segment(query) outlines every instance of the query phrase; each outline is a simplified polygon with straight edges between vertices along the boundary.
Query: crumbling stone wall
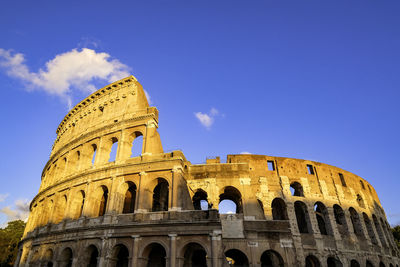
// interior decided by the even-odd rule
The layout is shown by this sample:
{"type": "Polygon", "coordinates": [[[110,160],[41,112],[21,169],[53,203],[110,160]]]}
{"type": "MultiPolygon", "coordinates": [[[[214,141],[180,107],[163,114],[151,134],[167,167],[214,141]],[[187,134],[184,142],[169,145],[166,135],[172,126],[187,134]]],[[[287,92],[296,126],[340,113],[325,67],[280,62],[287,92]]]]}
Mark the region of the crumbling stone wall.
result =
{"type": "Polygon", "coordinates": [[[31,202],[29,218],[15,266],[230,266],[370,266],[399,266],[399,254],[390,231],[383,208],[373,187],[365,180],[352,173],[330,165],[305,160],[259,155],[228,155],[226,163],[221,163],[219,158],[208,159],[205,164],[191,164],[180,151],[164,153],[158,133],[158,110],[149,106],[143,89],[134,77],[130,76],[100,89],[76,105],[65,117],[57,129],[57,136],[49,160],[44,168],[39,192],[31,202]],[[231,214],[218,214],[221,201],[231,201],[235,207],[231,214]],[[143,137],[141,149],[132,154],[132,145],[143,137]],[[111,158],[111,150],[117,146],[115,158],[111,158]]]}

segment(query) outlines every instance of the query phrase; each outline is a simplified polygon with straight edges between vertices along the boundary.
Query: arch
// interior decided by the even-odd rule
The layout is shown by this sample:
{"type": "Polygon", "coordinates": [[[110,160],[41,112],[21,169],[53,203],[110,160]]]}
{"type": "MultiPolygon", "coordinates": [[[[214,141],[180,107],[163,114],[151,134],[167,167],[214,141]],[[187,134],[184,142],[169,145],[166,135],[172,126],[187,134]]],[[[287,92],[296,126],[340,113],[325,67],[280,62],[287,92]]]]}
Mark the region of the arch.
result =
{"type": "Polygon", "coordinates": [[[316,202],[314,205],[314,210],[319,229],[321,234],[324,235],[333,235],[330,223],[328,211],[324,204],[320,202],[316,202]]]}
{"type": "Polygon", "coordinates": [[[385,267],[385,264],[381,261],[380,260],[379,267],[385,267]]]}
{"type": "Polygon", "coordinates": [[[186,244],[184,248],[183,249],[184,260],[183,267],[207,267],[207,253],[203,246],[199,244],[194,242],[189,242],[191,243],[186,244]]]}
{"type": "Polygon", "coordinates": [[[236,206],[236,213],[243,213],[242,198],[241,194],[239,190],[232,186],[228,186],[226,187],[225,187],[222,194],[220,194],[219,199],[219,203],[220,203],[225,200],[229,200],[233,202],[236,206]]]}
{"type": "Polygon", "coordinates": [[[351,259],[350,266],[351,267],[361,267],[359,263],[357,263],[359,262],[353,259],[352,261],[351,259]]]}
{"type": "Polygon", "coordinates": [[[108,188],[106,186],[102,185],[101,187],[100,185],[100,190],[99,190],[101,193],[100,201],[99,205],[98,216],[103,216],[106,212],[108,200],[108,188]]]}
{"type": "Polygon", "coordinates": [[[366,260],[366,267],[374,267],[374,265],[368,260],[366,260]]]}
{"type": "Polygon", "coordinates": [[[386,237],[387,243],[388,246],[390,247],[391,242],[388,230],[386,227],[386,226],[382,218],[380,218],[381,228],[382,228],[384,233],[386,237]]]}
{"type": "Polygon", "coordinates": [[[304,197],[304,193],[302,185],[298,182],[294,182],[290,184],[290,185],[292,196],[304,197]]]}
{"type": "Polygon", "coordinates": [[[200,189],[199,188],[193,196],[192,200],[194,209],[197,210],[205,210],[209,209],[208,196],[207,194],[204,190],[200,189]]]}
{"type": "Polygon", "coordinates": [[[118,144],[118,139],[116,137],[112,137],[110,141],[111,141],[111,145],[110,150],[108,162],[115,162],[117,156],[118,144]]]}
{"type": "Polygon", "coordinates": [[[143,151],[143,135],[141,132],[137,131],[135,131],[131,136],[132,140],[131,144],[131,152],[130,156],[131,158],[134,157],[141,156],[141,155],[143,151]]]}
{"type": "Polygon", "coordinates": [[[363,234],[362,228],[358,213],[357,212],[353,207],[351,207],[349,208],[351,223],[352,221],[353,228],[355,235],[360,236],[364,235],[363,234]]]}
{"type": "Polygon", "coordinates": [[[37,249],[33,254],[29,261],[29,266],[36,266],[40,264],[39,261],[39,253],[37,249]]]}
{"type": "Polygon", "coordinates": [[[229,266],[247,267],[249,266],[249,262],[247,256],[241,251],[237,249],[230,249],[225,252],[225,256],[229,266]]]}
{"type": "Polygon", "coordinates": [[[110,266],[113,267],[128,267],[129,265],[129,257],[130,257],[128,248],[124,245],[122,244],[118,244],[113,248],[112,253],[112,258],[110,261],[110,266]]]}
{"type": "Polygon", "coordinates": [[[283,259],[279,253],[273,250],[268,250],[262,253],[260,260],[261,264],[261,267],[282,267],[284,266],[284,262],[283,259]]]}
{"type": "Polygon", "coordinates": [[[96,157],[97,147],[97,145],[95,144],[93,144],[91,145],[92,149],[92,158],[91,156],[92,160],[91,161],[92,165],[94,165],[96,157]]]}
{"type": "Polygon", "coordinates": [[[126,181],[125,186],[129,188],[126,189],[124,200],[124,204],[123,208],[122,213],[134,213],[135,208],[136,196],[136,192],[137,188],[135,184],[132,182],[127,182],[126,181]]]}
{"type": "Polygon", "coordinates": [[[280,198],[274,198],[271,204],[273,220],[288,220],[287,208],[286,204],[284,200],[280,198]]]}
{"type": "Polygon", "coordinates": [[[330,267],[343,267],[343,266],[340,260],[334,257],[328,257],[327,262],[327,266],[330,267]]]}
{"type": "Polygon", "coordinates": [[[309,217],[308,210],[306,204],[300,201],[296,201],[294,204],[295,211],[297,222],[298,228],[300,233],[311,233],[312,231],[309,217]]]}
{"type": "Polygon", "coordinates": [[[85,201],[85,192],[82,190],[80,190],[75,193],[73,198],[70,199],[71,203],[70,208],[70,212],[69,212],[71,219],[77,219],[80,217],[81,217],[85,201]]]}
{"type": "Polygon", "coordinates": [[[98,263],[99,252],[96,246],[92,244],[93,245],[89,245],[84,251],[84,254],[82,258],[82,259],[84,266],[91,267],[97,267],[98,263]]]}
{"type": "Polygon", "coordinates": [[[358,204],[361,208],[365,208],[365,204],[363,199],[360,194],[357,194],[357,198],[356,199],[358,204]]]}
{"type": "Polygon", "coordinates": [[[47,249],[44,254],[43,259],[44,262],[46,267],[52,267],[53,265],[54,258],[53,260],[53,258],[54,254],[52,249],[47,249]]]}
{"type": "Polygon", "coordinates": [[[152,210],[153,212],[158,211],[168,211],[169,195],[169,185],[167,181],[165,179],[161,178],[157,178],[157,183],[158,183],[155,187],[153,191],[153,197],[152,210]]]}
{"type": "Polygon", "coordinates": [[[166,251],[164,247],[161,244],[157,243],[151,243],[144,249],[142,254],[142,258],[146,260],[147,262],[146,266],[149,267],[156,267],[154,266],[161,267],[165,267],[166,265],[166,251]]]}
{"type": "Polygon", "coordinates": [[[313,255],[307,255],[305,263],[306,261],[305,267],[320,267],[321,265],[317,257],[313,255]]]}
{"type": "Polygon", "coordinates": [[[64,248],[61,253],[58,262],[59,260],[59,266],[62,267],[71,267],[72,265],[73,257],[73,253],[71,248],[67,247],[68,248],[64,248]]]}
{"type": "Polygon", "coordinates": [[[333,207],[335,219],[338,230],[341,235],[345,235],[348,233],[348,229],[346,219],[345,214],[343,210],[339,205],[335,204],[333,207]]]}
{"type": "Polygon", "coordinates": [[[367,231],[372,243],[375,244],[377,244],[378,243],[374,232],[372,226],[371,222],[368,216],[364,211],[363,214],[362,212],[364,222],[367,229],[367,231]]]}

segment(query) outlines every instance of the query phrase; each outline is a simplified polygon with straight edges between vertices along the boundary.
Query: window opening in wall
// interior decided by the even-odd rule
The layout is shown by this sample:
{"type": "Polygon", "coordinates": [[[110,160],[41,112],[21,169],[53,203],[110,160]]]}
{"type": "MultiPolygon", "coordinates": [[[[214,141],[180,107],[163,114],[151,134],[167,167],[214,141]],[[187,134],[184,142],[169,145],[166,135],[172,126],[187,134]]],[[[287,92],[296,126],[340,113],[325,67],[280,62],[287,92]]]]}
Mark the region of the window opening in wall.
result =
{"type": "Polygon", "coordinates": [[[358,213],[357,212],[354,208],[350,207],[349,209],[351,222],[352,222],[353,228],[355,235],[360,236],[362,236],[363,231],[362,230],[361,224],[358,213]]]}
{"type": "Polygon", "coordinates": [[[290,191],[291,189],[292,196],[304,197],[304,194],[302,185],[298,182],[293,182],[290,186],[290,191]]]}
{"type": "Polygon", "coordinates": [[[294,205],[296,218],[297,220],[298,228],[300,233],[310,233],[308,222],[309,224],[309,219],[308,214],[307,207],[304,203],[300,201],[296,201],[294,205]]]}
{"type": "Polygon", "coordinates": [[[275,171],[275,166],[274,161],[267,161],[267,166],[269,171],[275,171]]]}
{"type": "Polygon", "coordinates": [[[158,183],[156,187],[154,188],[153,193],[153,201],[152,210],[153,212],[158,211],[167,211],[168,209],[168,205],[169,199],[168,201],[169,195],[169,185],[167,181],[161,178],[158,178],[158,183]]]}
{"type": "Polygon", "coordinates": [[[365,205],[363,199],[360,194],[357,194],[357,201],[358,205],[362,208],[365,208],[365,205]]]}
{"type": "Polygon", "coordinates": [[[343,210],[339,205],[336,204],[333,206],[335,219],[339,233],[343,235],[347,234],[348,230],[347,229],[347,225],[344,211],[343,210]]]}
{"type": "Polygon", "coordinates": [[[307,168],[308,174],[314,175],[314,169],[313,165],[307,164],[307,168]]]}
{"type": "Polygon", "coordinates": [[[328,267],[341,267],[343,266],[340,260],[337,259],[333,257],[329,257],[327,260],[327,263],[328,267]]]}
{"type": "Polygon", "coordinates": [[[287,210],[285,202],[280,198],[276,198],[271,202],[273,220],[288,220],[287,210]]]}
{"type": "Polygon", "coordinates": [[[368,185],[369,192],[372,194],[372,191],[370,185],[368,185]]]}
{"type": "Polygon", "coordinates": [[[224,188],[224,193],[222,193],[219,197],[220,202],[219,203],[219,213],[223,214],[226,213],[243,213],[242,202],[240,191],[236,189],[237,188],[230,186],[228,186],[224,188]]]}
{"type": "Polygon", "coordinates": [[[207,254],[203,247],[200,245],[196,243],[189,243],[189,244],[185,246],[184,261],[183,266],[186,267],[192,266],[195,267],[206,267],[207,265],[207,254]]]}
{"type": "Polygon", "coordinates": [[[97,146],[96,144],[92,144],[93,154],[92,159],[91,163],[92,161],[92,165],[94,165],[96,156],[97,146]]]}
{"type": "Polygon", "coordinates": [[[386,247],[387,247],[387,243],[385,242],[385,238],[381,228],[378,221],[377,217],[373,214],[372,216],[375,227],[376,230],[382,245],[386,247]]]}
{"type": "Polygon", "coordinates": [[[365,213],[363,213],[363,215],[364,223],[367,229],[367,231],[372,243],[375,244],[377,244],[377,240],[373,230],[371,222],[367,214],[365,213]]]}
{"type": "Polygon", "coordinates": [[[374,267],[374,266],[371,262],[367,260],[366,263],[366,267],[374,267]]]}
{"type": "Polygon", "coordinates": [[[134,213],[135,206],[136,192],[136,186],[134,183],[130,182],[129,182],[128,183],[129,188],[127,190],[125,194],[124,205],[123,209],[123,213],[134,213]]]}
{"type": "Polygon", "coordinates": [[[204,190],[200,189],[199,188],[193,196],[192,200],[194,209],[197,210],[207,210],[209,209],[209,205],[207,199],[208,198],[207,194],[204,190]]]}
{"type": "Polygon", "coordinates": [[[126,246],[125,246],[121,244],[114,247],[112,255],[112,261],[114,261],[112,265],[119,267],[128,267],[129,265],[129,252],[126,246]]]}
{"type": "Polygon", "coordinates": [[[351,260],[350,267],[360,267],[360,264],[355,260],[351,260]]]}
{"type": "Polygon", "coordinates": [[[339,173],[340,180],[343,187],[347,187],[347,185],[345,181],[344,177],[342,173],[339,173]]]}
{"type": "Polygon", "coordinates": [[[108,189],[104,186],[102,186],[103,190],[103,193],[101,199],[99,211],[99,216],[103,216],[105,214],[107,205],[108,197],[108,189]]]}
{"type": "Polygon", "coordinates": [[[81,205],[79,209],[79,213],[78,218],[82,216],[83,209],[85,201],[85,193],[84,191],[80,191],[82,196],[82,198],[81,205]]]}
{"type": "Polygon", "coordinates": [[[109,158],[109,162],[114,162],[116,159],[118,146],[118,142],[117,138],[112,138],[112,143],[114,144],[112,144],[110,153],[109,158]]]}
{"type": "Polygon", "coordinates": [[[141,133],[139,132],[135,132],[134,135],[135,136],[133,141],[132,144],[131,153],[131,157],[134,157],[141,156],[143,148],[143,137],[141,133]]]}
{"type": "Polygon", "coordinates": [[[321,235],[328,235],[328,229],[327,225],[329,220],[327,213],[326,207],[320,202],[317,202],[314,206],[314,210],[318,225],[321,235]]]}
{"type": "Polygon", "coordinates": [[[154,243],[150,245],[151,247],[148,256],[147,261],[148,259],[147,267],[151,267],[155,266],[160,267],[165,267],[166,265],[166,252],[164,248],[164,247],[159,244],[155,243],[154,243]]]}
{"type": "Polygon", "coordinates": [[[311,255],[309,255],[308,257],[307,255],[306,261],[306,265],[304,266],[309,267],[319,267],[321,266],[319,260],[315,256],[311,255]]]}
{"type": "Polygon", "coordinates": [[[267,267],[271,266],[282,267],[284,266],[284,262],[280,254],[277,252],[273,250],[268,250],[262,253],[260,261],[261,263],[261,267],[267,267]]]}
{"type": "Polygon", "coordinates": [[[365,189],[365,188],[364,184],[362,180],[360,180],[360,182],[362,189],[366,190],[365,189]]]}
{"type": "Polygon", "coordinates": [[[239,250],[235,249],[231,249],[225,252],[225,254],[226,260],[229,266],[235,266],[248,267],[249,265],[249,263],[247,257],[244,253],[239,250]]]}

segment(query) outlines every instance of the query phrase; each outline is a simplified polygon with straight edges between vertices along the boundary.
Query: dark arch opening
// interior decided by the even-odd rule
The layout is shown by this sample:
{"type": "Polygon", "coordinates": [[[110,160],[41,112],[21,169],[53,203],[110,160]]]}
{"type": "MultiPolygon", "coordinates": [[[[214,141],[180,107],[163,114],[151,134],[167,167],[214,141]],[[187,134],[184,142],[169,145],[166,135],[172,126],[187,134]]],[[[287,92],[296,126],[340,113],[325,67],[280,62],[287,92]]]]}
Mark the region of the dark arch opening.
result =
{"type": "Polygon", "coordinates": [[[302,185],[298,182],[294,182],[290,185],[291,189],[292,196],[304,197],[304,193],[302,185]]]}
{"type": "Polygon", "coordinates": [[[355,259],[351,260],[350,265],[350,267],[361,267],[359,263],[355,260],[353,260],[355,259]]]}
{"type": "Polygon", "coordinates": [[[168,182],[164,179],[160,178],[158,178],[158,183],[156,187],[154,188],[153,193],[153,199],[152,210],[153,212],[160,211],[168,211],[169,186],[168,182]]]}
{"type": "Polygon", "coordinates": [[[107,206],[108,198],[108,188],[105,186],[101,186],[103,191],[100,202],[99,215],[99,216],[103,216],[105,214],[107,206]]]}
{"type": "Polygon", "coordinates": [[[62,252],[60,256],[60,265],[63,267],[70,267],[72,266],[73,254],[71,249],[69,248],[65,248],[62,252]]]}
{"type": "Polygon", "coordinates": [[[128,186],[129,186],[125,194],[123,211],[124,215],[126,213],[134,213],[136,196],[136,189],[137,189],[135,184],[131,182],[128,182],[128,186]]]}
{"type": "Polygon", "coordinates": [[[47,262],[46,265],[48,267],[52,267],[53,265],[53,251],[51,249],[47,249],[44,256],[44,261],[47,262]]]}
{"type": "Polygon", "coordinates": [[[131,158],[134,157],[141,156],[143,149],[143,137],[142,133],[138,132],[136,132],[132,135],[134,135],[134,138],[132,142],[131,153],[131,158]]]}
{"type": "Polygon", "coordinates": [[[377,244],[377,240],[373,229],[372,226],[371,222],[367,214],[363,212],[363,217],[365,225],[367,229],[368,234],[373,244],[377,244]]]}
{"type": "Polygon", "coordinates": [[[374,266],[370,261],[366,260],[366,267],[374,267],[374,266]]]}
{"type": "Polygon", "coordinates": [[[298,228],[300,233],[311,233],[311,229],[310,229],[308,212],[306,204],[300,201],[296,201],[294,205],[297,222],[298,228]]]}
{"type": "Polygon", "coordinates": [[[184,261],[183,267],[207,267],[207,254],[204,248],[200,245],[196,243],[190,243],[185,246],[184,261]]]}
{"type": "Polygon", "coordinates": [[[352,222],[353,228],[355,235],[360,236],[362,236],[362,229],[361,224],[358,213],[357,212],[354,208],[350,207],[349,209],[351,222],[352,222]]]}
{"type": "Polygon", "coordinates": [[[327,263],[328,267],[343,267],[343,266],[340,260],[333,257],[329,257],[327,260],[327,263]]]}
{"type": "Polygon", "coordinates": [[[128,267],[129,265],[129,252],[126,246],[119,244],[120,245],[116,245],[113,250],[113,259],[111,265],[111,266],[120,267],[128,267]]]}
{"type": "Polygon", "coordinates": [[[271,202],[273,220],[288,220],[287,209],[286,205],[283,199],[279,198],[276,198],[271,202]]]}
{"type": "Polygon", "coordinates": [[[314,210],[320,232],[323,235],[331,235],[332,233],[330,226],[330,224],[328,212],[324,204],[320,202],[316,202],[314,206],[314,210]]]}
{"type": "Polygon", "coordinates": [[[193,196],[192,200],[194,209],[197,210],[205,210],[209,209],[209,205],[207,199],[208,199],[208,195],[207,194],[204,190],[200,189],[199,188],[193,196]]]}
{"type": "Polygon", "coordinates": [[[380,262],[379,265],[379,267],[385,267],[385,264],[382,262],[380,262]]]}
{"type": "Polygon", "coordinates": [[[266,250],[261,256],[261,260],[260,258],[261,263],[261,267],[282,267],[284,266],[284,262],[280,254],[275,251],[271,250],[266,250]]]}
{"type": "Polygon", "coordinates": [[[382,228],[381,228],[378,220],[376,216],[376,215],[373,214],[372,216],[375,228],[377,232],[382,245],[383,246],[387,247],[387,243],[386,243],[384,235],[382,231],[382,228]]]}
{"type": "Polygon", "coordinates": [[[225,252],[225,256],[229,266],[242,267],[248,267],[249,265],[249,263],[247,257],[242,251],[235,249],[231,249],[225,252]]]}
{"type": "Polygon", "coordinates": [[[147,258],[147,267],[165,267],[166,265],[166,252],[163,246],[157,243],[153,243],[148,246],[146,250],[147,250],[147,256],[144,257],[147,258]]]}
{"type": "Polygon", "coordinates": [[[92,245],[90,245],[86,250],[86,254],[85,252],[87,259],[85,265],[85,266],[90,267],[97,267],[97,259],[99,255],[98,251],[96,246],[92,245]]]}
{"type": "Polygon", "coordinates": [[[348,232],[347,224],[346,221],[345,214],[343,210],[339,205],[336,204],[333,206],[335,219],[337,226],[338,230],[341,235],[346,235],[348,232]]]}
{"type": "Polygon", "coordinates": [[[92,161],[92,165],[94,165],[96,156],[97,149],[97,145],[96,144],[92,144],[92,150],[93,148],[92,157],[91,163],[92,161]]]}
{"type": "Polygon", "coordinates": [[[225,200],[229,200],[233,202],[236,206],[236,213],[243,213],[242,200],[241,194],[239,190],[234,187],[230,186],[228,186],[224,188],[224,192],[219,196],[219,201],[220,203],[225,200]]]}
{"type": "Polygon", "coordinates": [[[310,255],[306,257],[306,262],[305,266],[308,267],[319,267],[321,266],[319,261],[318,258],[312,255],[310,255]]]}
{"type": "Polygon", "coordinates": [[[109,158],[108,162],[114,162],[116,159],[118,147],[118,139],[114,137],[112,138],[111,139],[112,145],[110,151],[109,158]]]}

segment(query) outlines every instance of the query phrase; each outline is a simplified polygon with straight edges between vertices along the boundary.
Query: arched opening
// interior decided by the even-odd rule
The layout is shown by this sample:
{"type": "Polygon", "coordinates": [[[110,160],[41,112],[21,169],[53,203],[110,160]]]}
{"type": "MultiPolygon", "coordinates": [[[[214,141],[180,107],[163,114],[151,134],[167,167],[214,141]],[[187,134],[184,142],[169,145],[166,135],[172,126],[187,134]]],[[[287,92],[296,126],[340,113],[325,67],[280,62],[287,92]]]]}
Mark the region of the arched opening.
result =
{"type": "Polygon", "coordinates": [[[44,255],[44,258],[43,259],[45,263],[45,266],[50,267],[54,266],[53,265],[53,251],[51,249],[47,249],[44,255]]]}
{"type": "Polygon", "coordinates": [[[166,252],[163,246],[157,243],[153,243],[148,246],[145,249],[143,254],[143,258],[147,259],[147,267],[165,267],[166,265],[166,252]]]}
{"type": "Polygon", "coordinates": [[[136,133],[133,133],[134,137],[132,144],[131,151],[131,157],[134,157],[141,156],[143,149],[143,137],[142,133],[138,132],[134,132],[136,133]]]}
{"type": "Polygon", "coordinates": [[[352,222],[353,228],[355,235],[360,236],[364,235],[363,234],[361,224],[358,213],[356,211],[354,208],[350,207],[349,209],[351,222],[352,222]]]}
{"type": "MultiPolygon", "coordinates": [[[[225,200],[229,200],[232,201],[235,205],[235,212],[238,213],[243,213],[242,203],[242,199],[240,191],[236,189],[237,188],[230,186],[228,186],[224,188],[224,192],[219,196],[219,206],[222,204],[228,204],[230,202],[226,201],[223,203],[221,203],[225,200]]],[[[222,210],[221,212],[221,207],[219,207],[219,212],[222,213],[224,212],[222,210]]]]}
{"type": "Polygon", "coordinates": [[[373,214],[372,216],[375,228],[377,232],[382,245],[383,246],[387,247],[387,243],[386,243],[384,235],[381,228],[379,224],[379,222],[376,216],[373,214]]]}
{"type": "Polygon", "coordinates": [[[80,154],[81,155],[80,151],[78,151],[76,152],[75,161],[75,170],[79,170],[79,165],[81,156],[80,158],[80,154]]]}
{"type": "Polygon", "coordinates": [[[382,228],[385,235],[386,239],[388,243],[389,248],[391,243],[390,236],[389,237],[390,233],[388,231],[388,229],[387,229],[385,224],[382,218],[380,218],[381,228],[382,228]]]}
{"type": "Polygon", "coordinates": [[[355,260],[353,260],[355,259],[351,260],[350,265],[350,267],[361,267],[359,263],[355,260]]]}
{"type": "Polygon", "coordinates": [[[306,257],[306,262],[305,266],[308,267],[319,267],[321,266],[319,261],[318,258],[312,255],[310,255],[306,257]]]}
{"type": "Polygon", "coordinates": [[[96,144],[92,144],[92,150],[93,148],[92,153],[92,158],[91,162],[93,166],[94,165],[96,156],[97,149],[97,145],[96,144]]]}
{"type": "Polygon", "coordinates": [[[291,189],[292,196],[304,197],[304,193],[302,185],[298,182],[293,182],[290,186],[290,191],[291,189]]]}
{"type": "Polygon", "coordinates": [[[324,204],[320,202],[316,202],[314,206],[314,210],[320,232],[323,235],[330,235],[332,234],[332,230],[330,226],[330,222],[328,212],[324,204]]]}
{"type": "Polygon", "coordinates": [[[109,156],[109,160],[107,161],[111,162],[114,162],[116,159],[118,147],[118,139],[114,137],[111,140],[112,144],[109,156]]]}
{"type": "Polygon", "coordinates": [[[260,263],[261,261],[261,267],[282,267],[284,266],[284,262],[280,254],[275,251],[271,250],[266,250],[261,256],[260,263]]]}
{"type": "Polygon", "coordinates": [[[219,213],[222,214],[236,214],[237,207],[236,203],[231,200],[227,199],[223,200],[219,203],[219,213]]]}
{"type": "Polygon", "coordinates": [[[136,196],[136,189],[137,189],[135,184],[131,182],[127,182],[128,186],[129,186],[125,194],[123,212],[121,213],[134,213],[136,196]]]}
{"type": "Polygon", "coordinates": [[[345,214],[343,210],[339,205],[336,204],[333,206],[335,219],[337,226],[338,230],[341,235],[346,235],[348,232],[347,224],[346,221],[345,214]]]}
{"type": "Polygon", "coordinates": [[[129,265],[129,252],[126,246],[125,246],[121,244],[117,244],[113,249],[113,254],[112,252],[113,258],[110,265],[113,267],[128,267],[129,265]]]}
{"type": "Polygon", "coordinates": [[[306,204],[300,201],[296,201],[294,205],[295,211],[298,227],[300,233],[311,233],[310,221],[306,204]]]}
{"type": "Polygon", "coordinates": [[[371,222],[367,214],[363,212],[363,217],[364,223],[366,227],[367,231],[372,243],[375,244],[377,244],[377,240],[374,232],[372,226],[371,222]]]}
{"type": "Polygon", "coordinates": [[[69,248],[65,248],[60,255],[59,264],[60,267],[70,267],[72,266],[73,254],[71,249],[69,248]]]}
{"type": "Polygon", "coordinates": [[[365,204],[363,200],[363,199],[360,194],[357,194],[357,201],[358,205],[362,208],[365,208],[365,204]]]}
{"type": "Polygon", "coordinates": [[[154,188],[153,193],[153,199],[152,210],[153,212],[160,211],[168,211],[169,193],[169,186],[168,182],[164,179],[160,178],[158,178],[158,183],[156,187],[154,188]]]}
{"type": "Polygon", "coordinates": [[[286,205],[283,199],[279,198],[275,198],[272,202],[271,204],[273,220],[288,220],[287,209],[286,205]]]}
{"type": "Polygon", "coordinates": [[[333,257],[329,257],[327,260],[327,263],[328,267],[343,267],[343,266],[340,260],[333,257]]]}
{"type": "Polygon", "coordinates": [[[368,260],[366,260],[366,267],[374,267],[374,265],[368,260]]]}
{"type": "Polygon", "coordinates": [[[202,246],[197,243],[190,243],[185,246],[184,251],[184,262],[183,267],[207,267],[207,254],[205,250],[202,246]]]}
{"type": "Polygon", "coordinates": [[[70,212],[69,212],[71,219],[77,219],[82,216],[83,209],[85,201],[85,193],[83,190],[79,190],[79,191],[75,193],[75,197],[74,197],[69,201],[73,201],[72,202],[70,206],[70,212]]]}
{"type": "Polygon", "coordinates": [[[97,247],[93,245],[90,245],[90,246],[86,248],[84,258],[84,266],[91,267],[97,267],[99,254],[97,247]]]}
{"type": "Polygon", "coordinates": [[[379,267],[385,267],[385,265],[382,261],[379,263],[379,267]]]}
{"type": "Polygon", "coordinates": [[[105,186],[101,186],[102,191],[102,195],[101,195],[99,211],[98,216],[103,216],[105,214],[107,206],[108,198],[108,188],[105,186]]]}
{"type": "Polygon", "coordinates": [[[39,258],[39,252],[37,251],[35,251],[29,262],[29,267],[31,267],[32,265],[32,267],[40,265],[39,258]]]}
{"type": "Polygon", "coordinates": [[[207,199],[208,199],[208,195],[207,194],[204,190],[200,189],[199,188],[193,196],[192,200],[194,209],[197,210],[207,210],[209,209],[209,205],[207,199]]]}
{"type": "Polygon", "coordinates": [[[226,250],[225,255],[226,259],[229,266],[242,267],[248,267],[249,265],[248,259],[246,255],[241,251],[236,249],[231,249],[227,251],[226,250]]]}

